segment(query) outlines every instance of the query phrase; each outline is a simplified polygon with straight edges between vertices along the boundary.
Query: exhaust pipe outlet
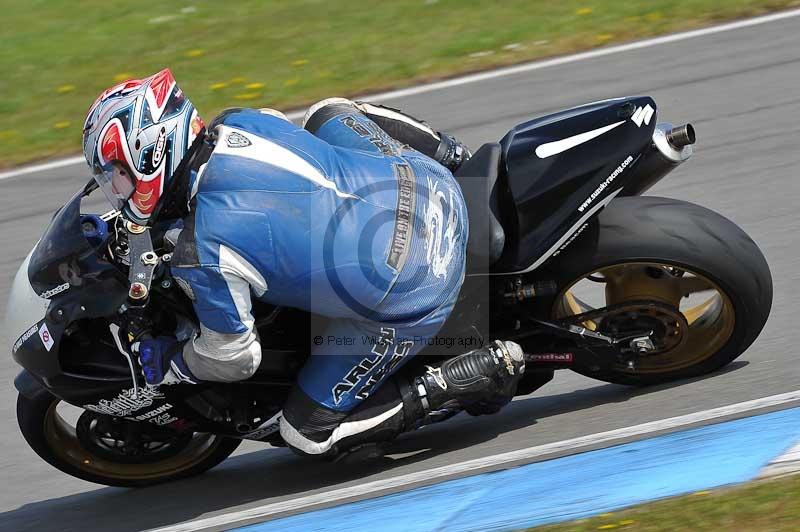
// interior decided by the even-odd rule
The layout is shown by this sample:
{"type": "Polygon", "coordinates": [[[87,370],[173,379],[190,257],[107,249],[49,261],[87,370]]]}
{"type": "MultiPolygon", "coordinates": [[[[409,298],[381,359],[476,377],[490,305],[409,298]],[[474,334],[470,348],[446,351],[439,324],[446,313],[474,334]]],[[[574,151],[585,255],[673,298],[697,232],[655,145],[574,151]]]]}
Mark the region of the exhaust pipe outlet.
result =
{"type": "Polygon", "coordinates": [[[652,137],[652,144],[643,154],[628,182],[621,193],[622,196],[629,196],[640,195],[646,191],[662,178],[692,156],[693,152],[692,144],[696,141],[695,130],[690,124],[676,127],[668,123],[658,123],[655,128],[652,137]]]}
{"type": "Polygon", "coordinates": [[[686,146],[693,145],[696,141],[695,130],[691,124],[684,124],[686,125],[676,127],[672,129],[665,134],[667,140],[671,146],[678,150],[680,150],[686,146]]]}
{"type": "Polygon", "coordinates": [[[652,143],[660,158],[666,163],[674,165],[681,164],[693,155],[693,150],[692,146],[696,140],[695,130],[691,124],[676,127],[669,123],[659,123],[656,126],[652,136],[652,143]]]}

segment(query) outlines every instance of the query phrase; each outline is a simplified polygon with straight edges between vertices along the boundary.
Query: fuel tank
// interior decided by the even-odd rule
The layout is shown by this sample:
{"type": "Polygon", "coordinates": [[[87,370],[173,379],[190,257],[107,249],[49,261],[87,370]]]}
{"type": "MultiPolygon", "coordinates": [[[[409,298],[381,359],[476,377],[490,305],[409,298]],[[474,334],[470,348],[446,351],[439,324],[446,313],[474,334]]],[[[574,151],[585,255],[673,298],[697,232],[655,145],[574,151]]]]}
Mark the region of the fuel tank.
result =
{"type": "Polygon", "coordinates": [[[501,261],[492,269],[498,273],[522,273],[534,270],[570,243],[597,211],[610,202],[635,175],[633,171],[642,156],[649,148],[656,124],[657,110],[654,100],[649,97],[628,97],[596,102],[535,119],[516,126],[500,142],[503,152],[502,173],[505,179],[502,221],[506,234],[506,244],[501,261]]]}

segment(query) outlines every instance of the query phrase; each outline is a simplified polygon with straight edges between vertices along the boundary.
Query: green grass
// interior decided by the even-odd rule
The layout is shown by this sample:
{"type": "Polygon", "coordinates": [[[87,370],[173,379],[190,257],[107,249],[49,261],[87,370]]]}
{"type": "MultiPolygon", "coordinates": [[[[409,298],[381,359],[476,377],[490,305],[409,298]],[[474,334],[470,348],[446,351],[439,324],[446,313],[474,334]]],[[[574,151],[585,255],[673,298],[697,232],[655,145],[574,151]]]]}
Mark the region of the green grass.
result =
{"type": "Polygon", "coordinates": [[[800,474],[780,479],[758,482],[739,487],[712,492],[708,491],[639,506],[631,509],[565,524],[528,529],[537,532],[585,532],[603,530],[616,530],[627,532],[650,532],[683,530],[695,532],[738,531],[784,531],[791,532],[800,530],[800,474]]]}
{"type": "Polygon", "coordinates": [[[322,98],[401,86],[431,79],[683,29],[694,28],[725,19],[754,15],[796,4],[797,0],[514,0],[483,1],[451,0],[395,0],[380,2],[325,0],[261,1],[256,0],[159,2],[108,0],[30,0],[23,2],[3,0],[0,37],[0,166],[9,166],[37,159],[80,152],[81,127],[86,109],[100,92],[121,78],[146,76],[168,66],[207,120],[227,106],[295,108],[322,98]]]}

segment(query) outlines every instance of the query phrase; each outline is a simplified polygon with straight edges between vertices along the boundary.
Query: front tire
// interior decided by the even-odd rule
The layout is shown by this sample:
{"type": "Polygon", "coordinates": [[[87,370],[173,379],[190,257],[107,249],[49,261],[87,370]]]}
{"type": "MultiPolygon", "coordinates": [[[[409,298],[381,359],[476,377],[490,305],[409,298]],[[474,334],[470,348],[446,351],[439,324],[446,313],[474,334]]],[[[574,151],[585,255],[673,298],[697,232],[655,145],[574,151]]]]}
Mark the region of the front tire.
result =
{"type": "MultiPolygon", "coordinates": [[[[575,298],[570,299],[570,289],[582,279],[607,280],[623,271],[640,286],[605,288],[606,297],[616,295],[614,303],[639,302],[647,291],[646,277],[629,272],[661,270],[698,284],[707,283],[705,290],[716,290],[719,296],[702,311],[716,311],[716,316],[691,315],[674,321],[681,334],[692,329],[692,323],[717,328],[702,335],[689,336],[680,349],[686,363],[658,364],[655,357],[650,365],[632,369],[621,363],[610,371],[593,372],[581,371],[586,376],[613,383],[632,385],[649,385],[698,376],[720,369],[741,355],[756,339],[765,325],[771,308],[773,292],[771,274],[765,258],[755,243],[734,223],[709,209],[683,201],[654,197],[629,197],[614,199],[592,223],[593,227],[547,267],[560,288],[559,294],[551,303],[551,316],[565,318],[565,308],[575,307],[575,298]]],[[[660,304],[671,302],[676,313],[679,309],[680,295],[675,298],[665,297],[665,291],[661,289],[655,299],[660,304]]],[[[574,315],[588,309],[579,305],[574,315]]]]}
{"type": "Polygon", "coordinates": [[[113,455],[98,448],[93,449],[83,443],[76,433],[76,428],[70,425],[56,410],[60,400],[42,389],[31,398],[19,394],[17,402],[17,419],[22,434],[29,445],[40,457],[61,471],[78,478],[105,485],[123,487],[142,487],[197,475],[221,463],[239,446],[240,440],[207,434],[197,434],[176,439],[173,448],[150,460],[139,462],[121,457],[116,460],[113,455]]]}

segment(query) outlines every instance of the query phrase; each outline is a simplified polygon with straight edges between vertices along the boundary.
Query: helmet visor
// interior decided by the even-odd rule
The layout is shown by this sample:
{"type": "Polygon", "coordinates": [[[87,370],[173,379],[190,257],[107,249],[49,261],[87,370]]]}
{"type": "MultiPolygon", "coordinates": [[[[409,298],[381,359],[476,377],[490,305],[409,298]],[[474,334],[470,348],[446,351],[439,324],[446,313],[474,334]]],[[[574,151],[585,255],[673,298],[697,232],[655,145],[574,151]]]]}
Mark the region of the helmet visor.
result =
{"type": "Polygon", "coordinates": [[[94,167],[93,177],[115,210],[121,210],[133,193],[135,189],[135,183],[132,175],[127,166],[117,160],[103,165],[98,163],[94,167]]]}

